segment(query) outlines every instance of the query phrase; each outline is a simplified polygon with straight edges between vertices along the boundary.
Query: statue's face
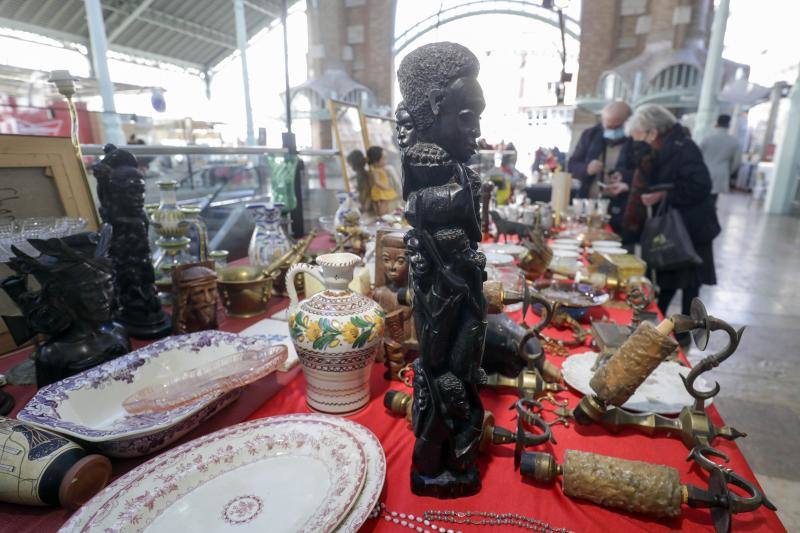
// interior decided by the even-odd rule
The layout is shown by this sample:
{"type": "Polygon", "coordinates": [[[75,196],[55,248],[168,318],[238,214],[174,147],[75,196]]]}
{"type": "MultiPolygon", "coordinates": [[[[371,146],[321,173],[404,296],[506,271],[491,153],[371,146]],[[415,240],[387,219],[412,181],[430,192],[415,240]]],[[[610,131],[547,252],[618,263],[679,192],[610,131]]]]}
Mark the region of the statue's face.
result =
{"type": "Polygon", "coordinates": [[[466,162],[477,150],[476,139],[481,135],[480,124],[480,118],[485,106],[485,102],[481,88],[476,78],[459,78],[450,84],[444,93],[439,103],[437,119],[433,126],[434,142],[442,147],[457,161],[466,162]]]}
{"type": "Polygon", "coordinates": [[[121,192],[124,196],[126,205],[133,209],[139,210],[144,207],[144,196],[145,188],[144,181],[138,173],[127,172],[123,174],[118,173],[112,177],[112,182],[115,188],[121,192]]]}
{"type": "Polygon", "coordinates": [[[400,108],[396,113],[396,128],[398,143],[401,149],[407,148],[416,142],[414,131],[414,127],[412,119],[410,115],[406,109],[400,108]]]}
{"type": "Polygon", "coordinates": [[[187,308],[201,321],[206,324],[212,323],[216,315],[216,285],[213,283],[205,283],[189,288],[187,303],[187,308]]]}
{"type": "Polygon", "coordinates": [[[388,280],[395,285],[400,286],[406,284],[408,273],[408,266],[405,255],[405,250],[394,247],[387,247],[383,249],[381,258],[385,274],[388,280]]]}
{"type": "Polygon", "coordinates": [[[114,295],[113,277],[109,274],[99,273],[93,278],[73,284],[65,284],[64,299],[80,321],[98,324],[109,322],[113,319],[112,306],[114,295]]]}

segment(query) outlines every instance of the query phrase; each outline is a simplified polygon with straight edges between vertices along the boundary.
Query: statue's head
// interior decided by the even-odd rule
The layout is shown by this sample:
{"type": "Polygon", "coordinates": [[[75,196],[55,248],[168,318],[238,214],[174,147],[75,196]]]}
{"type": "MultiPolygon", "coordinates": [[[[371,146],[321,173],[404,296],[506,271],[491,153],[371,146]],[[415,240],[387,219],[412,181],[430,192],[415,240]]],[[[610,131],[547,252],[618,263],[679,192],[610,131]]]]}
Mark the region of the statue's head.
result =
{"type": "Polygon", "coordinates": [[[401,150],[404,150],[412,145],[416,143],[416,136],[414,130],[414,122],[405,104],[402,100],[398,105],[395,111],[397,140],[401,150]]]}
{"type": "Polygon", "coordinates": [[[475,55],[466,48],[456,43],[440,42],[422,46],[409,53],[402,61],[397,73],[398,81],[405,106],[415,127],[416,136],[419,141],[434,143],[447,151],[456,161],[465,162],[475,153],[477,147],[476,140],[480,135],[480,117],[485,107],[482,90],[477,80],[479,62],[475,55]]]}
{"type": "Polygon", "coordinates": [[[403,238],[403,233],[397,232],[393,232],[382,235],[381,242],[382,253],[379,259],[382,263],[385,276],[387,281],[397,287],[401,287],[407,285],[408,273],[409,269],[405,253],[405,244],[403,238]]]}
{"type": "Polygon", "coordinates": [[[212,269],[198,264],[177,270],[174,274],[173,285],[179,302],[180,310],[178,320],[188,320],[205,325],[212,325],[216,322],[217,294],[217,273],[212,269]]]}
{"type": "Polygon", "coordinates": [[[108,184],[107,194],[112,205],[106,207],[138,212],[143,209],[144,203],[145,183],[142,175],[138,168],[137,159],[129,152],[118,148],[112,144],[108,144],[103,147],[105,155],[101,161],[93,166],[93,173],[99,179],[104,178],[108,184]]]}
{"type": "Polygon", "coordinates": [[[98,233],[88,232],[59,239],[53,238],[45,240],[29,239],[30,244],[42,254],[34,258],[12,246],[15,255],[7,264],[21,276],[33,275],[42,287],[40,297],[47,310],[40,308],[37,312],[63,317],[69,317],[70,321],[77,321],[97,325],[110,322],[113,317],[114,288],[111,263],[106,256],[111,237],[111,227],[105,224],[98,233]]]}

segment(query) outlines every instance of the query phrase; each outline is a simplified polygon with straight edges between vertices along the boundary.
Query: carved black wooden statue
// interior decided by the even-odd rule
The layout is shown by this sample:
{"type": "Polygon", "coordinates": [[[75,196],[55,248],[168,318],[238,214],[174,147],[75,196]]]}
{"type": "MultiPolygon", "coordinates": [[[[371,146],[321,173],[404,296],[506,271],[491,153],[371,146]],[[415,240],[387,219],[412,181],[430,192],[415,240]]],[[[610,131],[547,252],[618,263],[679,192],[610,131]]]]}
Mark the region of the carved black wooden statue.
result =
{"type": "Polygon", "coordinates": [[[412,492],[446,498],[473,494],[481,489],[480,475],[476,462],[484,412],[477,389],[486,374],[480,368],[486,329],[486,303],[482,291],[486,257],[476,249],[481,233],[479,213],[480,178],[464,164],[477,149],[476,139],[480,134],[480,116],[486,104],[477,78],[480,63],[466,47],[445,42],[422,46],[406,56],[399,67],[398,79],[405,106],[413,123],[415,142],[405,149],[403,157],[403,193],[407,203],[406,216],[412,227],[405,239],[411,274],[414,314],[421,355],[415,363],[413,425],[416,438],[411,476],[412,492]]]}
{"type": "Polygon", "coordinates": [[[99,209],[102,220],[113,227],[113,235],[110,252],[114,267],[114,281],[117,301],[116,310],[116,319],[125,326],[131,336],[143,339],[153,339],[168,335],[171,331],[170,317],[164,313],[158,299],[148,237],[148,219],[144,209],[145,184],[135,158],[131,153],[109,144],[104,147],[105,157],[92,168],[98,184],[99,209]]]}
{"type": "Polygon", "coordinates": [[[82,233],[59,239],[30,239],[29,243],[42,254],[34,258],[12,246],[15,256],[6,264],[17,274],[3,280],[0,285],[22,311],[29,332],[44,334],[48,340],[38,347],[34,355],[37,385],[41,387],[70,376],[129,352],[131,347],[125,328],[112,322],[113,317],[114,289],[111,264],[107,257],[112,231],[110,226],[104,225],[100,233],[82,233]],[[27,280],[31,274],[41,286],[39,291],[28,291],[27,280]]]}

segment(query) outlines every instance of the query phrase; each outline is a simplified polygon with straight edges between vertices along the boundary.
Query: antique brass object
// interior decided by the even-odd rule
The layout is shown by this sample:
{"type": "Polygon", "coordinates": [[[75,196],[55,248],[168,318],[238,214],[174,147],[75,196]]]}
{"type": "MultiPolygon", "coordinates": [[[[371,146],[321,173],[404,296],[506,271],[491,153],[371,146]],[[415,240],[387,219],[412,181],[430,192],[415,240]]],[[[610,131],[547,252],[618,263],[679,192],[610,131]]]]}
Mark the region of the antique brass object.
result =
{"type": "Polygon", "coordinates": [[[647,277],[636,276],[629,279],[627,284],[623,288],[626,295],[625,303],[633,310],[633,317],[630,326],[606,321],[599,321],[593,322],[591,327],[592,339],[602,353],[595,363],[595,369],[603,365],[608,358],[614,355],[627,339],[637,328],[640,323],[645,320],[650,320],[658,316],[654,313],[645,311],[653,301],[654,295],[654,287],[647,277]]]}
{"type": "MultiPolygon", "coordinates": [[[[731,440],[747,435],[729,426],[717,427],[708,416],[705,407],[705,401],[717,395],[720,390],[718,382],[710,391],[698,391],[693,384],[700,375],[716,367],[733,354],[738,346],[744,327],[737,331],[724,321],[708,315],[701,301],[696,298],[692,304],[690,316],[674,315],[660,324],[658,329],[664,330],[671,329],[677,333],[690,332],[699,349],[706,349],[709,332],[721,330],[728,334],[729,344],[719,352],[706,357],[691,369],[688,375],[682,377],[686,390],[695,400],[694,405],[684,407],[677,418],[670,418],[654,413],[632,413],[620,407],[647,376],[638,376],[639,383],[623,383],[620,387],[607,383],[608,372],[601,373],[618,358],[625,355],[623,346],[594,377],[590,383],[596,394],[592,396],[585,396],[574,410],[573,415],[579,424],[597,423],[613,431],[630,427],[639,429],[648,434],[663,432],[680,435],[687,448],[707,451],[728,459],[723,453],[712,448],[711,443],[718,437],[731,440]]],[[[643,323],[640,328],[649,324],[643,323]]]]}
{"type": "Polygon", "coordinates": [[[678,470],[672,467],[622,459],[586,452],[567,450],[564,455],[564,463],[559,465],[551,454],[543,452],[522,452],[520,460],[521,475],[542,483],[551,483],[561,475],[563,492],[566,496],[587,500],[600,505],[661,518],[680,516],[682,504],[694,508],[710,508],[715,530],[719,533],[726,533],[730,530],[731,514],[755,511],[762,505],[774,511],[774,506],[757,486],[728,469],[721,468],[700,452],[694,452],[702,458],[697,462],[710,474],[707,488],[681,483],[678,470]],[[743,490],[746,496],[732,490],[731,485],[743,490]]]}
{"type": "MultiPolygon", "coordinates": [[[[517,429],[513,431],[496,425],[493,413],[489,411],[484,412],[481,435],[479,441],[479,451],[484,452],[493,444],[506,444],[515,443],[518,456],[524,448],[537,445],[547,441],[555,442],[549,425],[537,416],[530,417],[525,415],[530,405],[541,407],[539,403],[532,400],[521,399],[511,408],[516,408],[518,412],[517,429]],[[536,434],[528,432],[524,428],[525,422],[539,429],[541,433],[536,434]]],[[[413,401],[411,394],[397,390],[390,390],[384,394],[384,406],[394,414],[404,416],[407,422],[411,424],[413,401]]]]}
{"type": "Polygon", "coordinates": [[[566,389],[558,383],[548,383],[542,376],[538,369],[525,368],[515,377],[508,377],[498,373],[487,374],[486,386],[498,388],[511,388],[515,389],[520,397],[533,399],[554,392],[559,392],[566,389]]]}
{"type": "Polygon", "coordinates": [[[614,289],[625,285],[628,281],[632,277],[645,275],[647,266],[645,262],[633,254],[607,254],[600,252],[594,252],[589,257],[589,266],[590,272],[604,274],[607,280],[607,288],[614,289]]]}
{"type": "Polygon", "coordinates": [[[264,313],[271,294],[274,279],[263,272],[260,267],[246,266],[229,266],[221,270],[219,274],[218,289],[228,316],[239,318],[249,318],[264,313]]]}
{"type": "MultiPolygon", "coordinates": [[[[285,284],[285,279],[286,273],[291,266],[304,260],[311,243],[316,236],[316,230],[312,230],[308,235],[296,243],[285,253],[274,260],[262,269],[265,275],[274,279],[274,292],[282,296],[287,296],[285,284]]],[[[305,292],[302,284],[303,277],[301,276],[296,278],[295,286],[299,294],[305,292]]]]}

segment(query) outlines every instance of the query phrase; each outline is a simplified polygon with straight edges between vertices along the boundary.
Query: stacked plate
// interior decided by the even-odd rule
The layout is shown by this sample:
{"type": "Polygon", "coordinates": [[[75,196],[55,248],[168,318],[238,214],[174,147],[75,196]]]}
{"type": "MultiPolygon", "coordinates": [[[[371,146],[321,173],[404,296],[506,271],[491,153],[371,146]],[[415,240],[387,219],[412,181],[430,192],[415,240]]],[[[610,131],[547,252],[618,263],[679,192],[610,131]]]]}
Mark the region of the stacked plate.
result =
{"type": "Polygon", "coordinates": [[[367,428],[346,419],[316,414],[298,414],[272,417],[236,425],[199,438],[160,455],[121,477],[89,501],[65,523],[60,531],[137,531],[160,532],[186,531],[355,532],[366,521],[379,498],[385,478],[386,460],[380,442],[367,428]]]}
{"type": "Polygon", "coordinates": [[[607,240],[597,240],[592,243],[592,248],[588,251],[592,252],[596,252],[611,255],[626,254],[627,250],[623,248],[619,241],[607,240]]]}
{"type": "Polygon", "coordinates": [[[526,254],[528,250],[522,245],[510,243],[488,243],[486,244],[479,244],[479,248],[486,254],[499,254],[512,256],[518,258],[526,254]]]}

